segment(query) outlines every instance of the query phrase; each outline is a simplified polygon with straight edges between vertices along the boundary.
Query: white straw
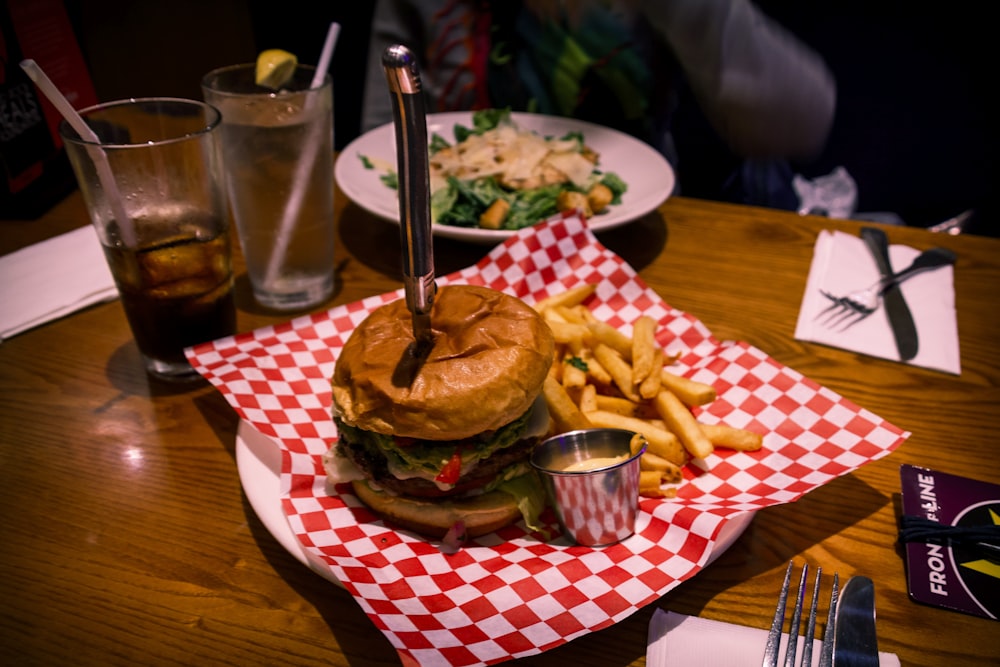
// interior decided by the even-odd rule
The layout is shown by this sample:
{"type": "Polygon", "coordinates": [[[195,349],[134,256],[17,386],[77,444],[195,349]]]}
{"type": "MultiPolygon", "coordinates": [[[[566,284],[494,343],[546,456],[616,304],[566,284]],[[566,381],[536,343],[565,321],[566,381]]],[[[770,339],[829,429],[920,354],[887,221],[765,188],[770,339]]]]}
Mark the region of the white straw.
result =
{"type": "Polygon", "coordinates": [[[316,88],[320,86],[328,69],[340,30],[340,24],[336,22],[332,22],[329,27],[327,35],[324,44],[310,88],[316,88]]]}
{"type": "MultiPolygon", "coordinates": [[[[100,144],[101,141],[33,59],[25,59],[19,64],[22,68],[77,133],[85,140],[94,144],[100,144]]],[[[124,242],[127,247],[136,247],[136,237],[129,218],[124,208],[118,188],[104,152],[99,146],[87,146],[97,170],[98,178],[107,196],[114,218],[118,221],[124,242]]]]}
{"type": "MultiPolygon", "coordinates": [[[[275,279],[281,261],[284,257],[291,239],[294,223],[300,209],[308,180],[308,175],[312,170],[320,142],[314,137],[310,137],[306,145],[305,152],[301,157],[294,178],[294,189],[286,203],[279,227],[278,236],[272,253],[270,257],[264,281],[269,284],[275,279]]],[[[329,27],[320,58],[310,89],[318,88],[322,83],[328,69],[340,30],[340,23],[332,22],[329,27]]],[[[303,110],[303,116],[309,113],[311,104],[307,103],[303,110]]]]}

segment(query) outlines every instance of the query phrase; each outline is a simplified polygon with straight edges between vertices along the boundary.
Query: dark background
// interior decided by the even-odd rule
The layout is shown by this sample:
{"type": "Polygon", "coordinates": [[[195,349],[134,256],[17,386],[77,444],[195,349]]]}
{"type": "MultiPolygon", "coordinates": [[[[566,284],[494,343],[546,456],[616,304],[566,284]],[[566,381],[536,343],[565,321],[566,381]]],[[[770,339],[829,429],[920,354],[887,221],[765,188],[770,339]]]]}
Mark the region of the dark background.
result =
{"type": "MultiPolygon", "coordinates": [[[[824,56],[838,80],[838,105],[834,127],[825,152],[812,161],[792,166],[810,179],[844,165],[859,185],[858,212],[893,212],[908,224],[926,227],[970,209],[975,211],[970,232],[1000,235],[994,183],[997,179],[997,131],[991,104],[996,76],[990,4],[964,0],[947,3],[854,0],[806,2],[759,0],[760,7],[824,56]]],[[[340,149],[359,134],[363,81],[368,55],[368,33],[374,2],[367,0],[325,2],[242,0],[174,0],[170,2],[119,0],[64,0],[101,101],[140,95],[172,95],[200,98],[199,78],[214,66],[253,61],[260,50],[277,47],[296,53],[303,63],[316,63],[330,20],[343,26],[331,67],[335,85],[335,143],[340,149]]],[[[726,154],[695,106],[683,100],[675,131],[684,166],[679,175],[684,195],[723,199],[715,189],[726,154]]]]}
{"type": "Polygon", "coordinates": [[[276,47],[293,53],[305,64],[317,64],[330,22],[339,21],[341,29],[330,69],[335,85],[335,139],[338,150],[358,135],[363,81],[371,17],[374,4],[371,0],[333,0],[326,3],[278,0],[64,0],[74,25],[100,100],[147,95],[175,95],[201,99],[200,79],[214,67],[254,61],[260,51],[276,47]]]}
{"type": "MultiPolygon", "coordinates": [[[[997,235],[1000,227],[996,197],[998,132],[994,107],[997,57],[990,43],[996,39],[990,4],[964,0],[942,3],[921,3],[879,0],[856,0],[803,2],[758,0],[756,4],[823,56],[837,79],[838,99],[833,129],[823,154],[810,163],[795,165],[797,172],[811,178],[831,172],[837,165],[843,165],[858,183],[858,212],[894,212],[910,225],[929,226],[973,208],[972,231],[997,235]]],[[[680,104],[688,112],[680,117],[675,135],[687,159],[688,173],[679,174],[687,194],[702,196],[701,185],[715,182],[712,168],[724,163],[721,148],[691,104],[680,104]]]]}

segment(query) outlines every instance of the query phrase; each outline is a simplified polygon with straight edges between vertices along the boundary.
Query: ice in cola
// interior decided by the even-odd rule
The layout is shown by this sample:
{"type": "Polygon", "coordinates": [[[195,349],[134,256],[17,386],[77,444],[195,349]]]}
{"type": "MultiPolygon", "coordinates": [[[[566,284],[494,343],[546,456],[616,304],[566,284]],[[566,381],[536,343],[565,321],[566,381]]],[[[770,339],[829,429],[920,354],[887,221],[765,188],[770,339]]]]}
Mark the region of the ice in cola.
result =
{"type": "Polygon", "coordinates": [[[233,334],[236,326],[229,236],[225,232],[206,235],[205,230],[226,230],[227,226],[216,220],[189,219],[181,222],[145,219],[139,222],[137,228],[165,230],[163,234],[154,239],[142,239],[138,248],[103,246],[104,252],[117,284],[123,307],[139,349],[151,364],[162,369],[185,366],[184,347],[233,334]]]}

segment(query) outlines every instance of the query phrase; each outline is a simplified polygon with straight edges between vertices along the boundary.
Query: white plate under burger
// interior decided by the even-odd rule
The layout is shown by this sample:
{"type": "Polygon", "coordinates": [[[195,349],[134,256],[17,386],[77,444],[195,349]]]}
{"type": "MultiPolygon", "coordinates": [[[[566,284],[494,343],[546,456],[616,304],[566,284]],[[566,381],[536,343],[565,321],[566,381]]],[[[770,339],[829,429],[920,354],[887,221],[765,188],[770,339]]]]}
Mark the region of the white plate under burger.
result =
{"type": "MultiPolygon", "coordinates": [[[[511,112],[511,118],[519,128],[534,131],[544,136],[562,136],[570,132],[582,132],[585,143],[599,154],[598,169],[616,174],[628,185],[620,204],[610,206],[606,212],[596,215],[589,220],[589,227],[596,232],[605,231],[636,220],[655,209],[669,197],[675,186],[675,174],[669,162],[651,146],[617,130],[578,120],[538,114],[511,112]]],[[[396,162],[394,125],[390,122],[361,135],[342,150],[335,166],[335,179],[341,190],[353,201],[372,214],[399,224],[398,192],[384,184],[380,178],[382,171],[364,166],[361,156],[395,167],[396,162]]],[[[517,230],[497,230],[434,224],[431,230],[435,236],[482,244],[497,244],[515,234],[517,230]]],[[[455,124],[472,127],[472,112],[447,112],[427,114],[427,132],[429,137],[436,133],[453,142],[455,124]]]]}
{"type": "MultiPolygon", "coordinates": [[[[236,437],[236,460],[241,483],[251,505],[263,524],[276,540],[295,558],[332,582],[342,585],[333,575],[329,566],[319,561],[312,562],[307,552],[293,533],[281,506],[280,493],[281,458],[280,445],[245,422],[240,420],[236,437]]],[[[723,525],[706,565],[710,563],[727,550],[745,530],[755,515],[751,512],[745,512],[735,515],[723,525]]]]}

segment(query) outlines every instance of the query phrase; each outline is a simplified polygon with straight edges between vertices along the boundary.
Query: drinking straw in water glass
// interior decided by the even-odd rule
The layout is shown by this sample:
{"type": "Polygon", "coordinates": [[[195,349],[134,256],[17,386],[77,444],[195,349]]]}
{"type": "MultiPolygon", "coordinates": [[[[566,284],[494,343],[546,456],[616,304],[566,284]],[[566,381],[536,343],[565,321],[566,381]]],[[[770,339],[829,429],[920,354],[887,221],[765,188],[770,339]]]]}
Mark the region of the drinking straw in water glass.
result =
{"type": "MultiPolygon", "coordinates": [[[[277,239],[266,270],[266,282],[272,283],[279,269],[292,235],[292,228],[301,206],[308,180],[307,175],[315,162],[316,152],[321,142],[311,139],[306,144],[306,153],[300,161],[294,179],[294,190],[287,201],[279,227],[277,239]]],[[[327,72],[340,30],[339,22],[331,22],[317,67],[309,89],[320,87],[327,72]]],[[[309,112],[313,98],[309,98],[303,111],[304,115],[309,112]]],[[[315,125],[315,131],[319,131],[325,125],[315,125]]]]}

